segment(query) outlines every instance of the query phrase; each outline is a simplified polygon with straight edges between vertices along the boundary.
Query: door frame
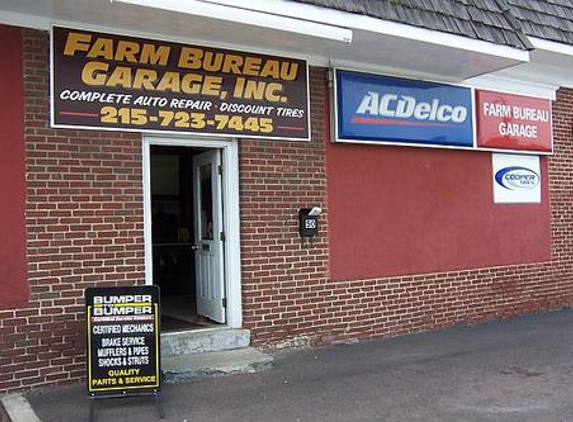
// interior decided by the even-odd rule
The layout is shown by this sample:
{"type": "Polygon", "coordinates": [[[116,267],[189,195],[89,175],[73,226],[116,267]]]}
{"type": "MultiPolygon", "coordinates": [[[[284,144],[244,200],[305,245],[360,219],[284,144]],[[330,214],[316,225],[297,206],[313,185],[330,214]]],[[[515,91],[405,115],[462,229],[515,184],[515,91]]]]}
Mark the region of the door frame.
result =
{"type": "Polygon", "coordinates": [[[153,284],[152,234],[151,230],[152,222],[151,191],[151,167],[150,158],[152,145],[192,147],[201,148],[219,148],[222,152],[222,163],[224,171],[222,177],[222,198],[223,214],[222,227],[226,237],[223,256],[225,284],[227,303],[226,313],[227,321],[226,326],[233,328],[242,328],[242,320],[240,240],[239,184],[238,143],[236,139],[210,139],[174,135],[164,136],[148,134],[144,134],[142,140],[143,176],[144,222],[144,241],[145,285],[153,284]]]}

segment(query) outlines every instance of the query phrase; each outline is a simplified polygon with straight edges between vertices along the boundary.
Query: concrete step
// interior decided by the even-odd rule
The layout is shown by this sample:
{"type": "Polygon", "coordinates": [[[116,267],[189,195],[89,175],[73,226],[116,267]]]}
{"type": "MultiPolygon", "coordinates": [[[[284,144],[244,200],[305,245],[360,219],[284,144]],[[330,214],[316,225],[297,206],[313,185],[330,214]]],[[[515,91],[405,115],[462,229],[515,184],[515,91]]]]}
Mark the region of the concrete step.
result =
{"type": "Polygon", "coordinates": [[[170,356],[162,358],[162,368],[165,378],[165,382],[170,383],[201,376],[224,375],[234,373],[252,373],[261,371],[272,367],[273,358],[269,355],[261,352],[251,347],[225,351],[204,353],[189,355],[170,356]]]}
{"type": "Polygon", "coordinates": [[[0,396],[0,422],[41,422],[29,403],[23,395],[18,393],[8,394],[9,395],[0,396]]]}
{"type": "Polygon", "coordinates": [[[178,356],[238,349],[248,347],[250,343],[250,330],[244,329],[219,328],[208,329],[179,332],[170,332],[161,334],[161,353],[163,359],[172,356],[178,356]]]}

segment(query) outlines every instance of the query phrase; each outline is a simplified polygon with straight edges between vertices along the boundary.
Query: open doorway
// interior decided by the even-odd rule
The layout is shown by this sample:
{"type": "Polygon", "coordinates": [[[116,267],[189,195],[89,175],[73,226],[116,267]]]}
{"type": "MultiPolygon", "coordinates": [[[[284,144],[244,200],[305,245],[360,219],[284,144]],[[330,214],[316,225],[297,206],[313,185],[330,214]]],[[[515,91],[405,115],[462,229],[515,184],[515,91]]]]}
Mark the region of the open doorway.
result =
{"type": "Polygon", "coordinates": [[[150,170],[151,228],[153,283],[160,286],[162,301],[162,328],[165,332],[218,326],[226,323],[224,269],[223,204],[221,190],[221,150],[216,148],[204,148],[184,146],[154,146],[150,147],[150,170]]]}

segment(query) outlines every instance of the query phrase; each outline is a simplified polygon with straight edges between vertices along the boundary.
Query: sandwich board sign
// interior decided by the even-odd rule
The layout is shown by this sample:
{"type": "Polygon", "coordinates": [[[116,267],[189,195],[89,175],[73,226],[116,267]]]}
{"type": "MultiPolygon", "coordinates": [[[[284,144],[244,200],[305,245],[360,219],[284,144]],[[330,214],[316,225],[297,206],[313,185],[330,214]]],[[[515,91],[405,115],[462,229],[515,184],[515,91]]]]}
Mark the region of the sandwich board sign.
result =
{"type": "MultiPolygon", "coordinates": [[[[133,286],[129,287],[117,287],[87,288],[85,294],[87,329],[87,389],[91,398],[121,397],[145,394],[151,394],[155,396],[159,414],[161,415],[157,394],[161,387],[160,358],[160,295],[158,286],[133,286]]],[[[90,412],[90,421],[93,413],[93,400],[90,412]]]]}

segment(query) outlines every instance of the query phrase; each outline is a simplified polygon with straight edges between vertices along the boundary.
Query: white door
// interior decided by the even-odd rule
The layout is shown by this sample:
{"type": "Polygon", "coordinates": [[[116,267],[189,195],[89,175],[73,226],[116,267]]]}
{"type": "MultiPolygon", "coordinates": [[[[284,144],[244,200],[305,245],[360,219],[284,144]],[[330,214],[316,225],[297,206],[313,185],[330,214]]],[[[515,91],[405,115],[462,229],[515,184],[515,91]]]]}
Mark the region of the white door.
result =
{"type": "Polygon", "coordinates": [[[225,323],[226,318],[224,305],[225,293],[224,287],[223,250],[222,207],[221,196],[220,151],[216,149],[193,156],[194,202],[195,262],[196,276],[197,313],[220,323],[225,323]]]}

